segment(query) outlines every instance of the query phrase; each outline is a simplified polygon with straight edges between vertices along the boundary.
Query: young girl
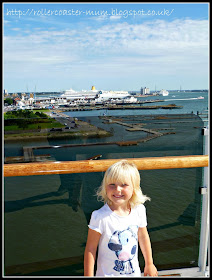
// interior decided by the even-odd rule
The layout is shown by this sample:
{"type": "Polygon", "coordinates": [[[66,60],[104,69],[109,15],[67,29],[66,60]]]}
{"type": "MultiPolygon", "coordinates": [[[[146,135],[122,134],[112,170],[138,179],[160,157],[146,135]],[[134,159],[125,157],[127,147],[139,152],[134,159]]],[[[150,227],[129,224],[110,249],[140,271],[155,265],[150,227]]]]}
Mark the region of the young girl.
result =
{"type": "Polygon", "coordinates": [[[138,242],[145,260],[144,276],[158,276],[157,270],[153,263],[151,245],[148,233],[146,228],[147,224],[145,205],[144,207],[143,203],[151,198],[144,196],[140,188],[140,176],[136,165],[130,163],[126,160],[121,160],[108,168],[103,179],[102,184],[97,192],[98,198],[104,201],[104,206],[92,213],[89,227],[86,247],[84,257],[84,276],[94,276],[94,268],[97,248],[98,246],[98,255],[96,276],[116,276],[137,277],[141,276],[138,259],[138,242]]]}

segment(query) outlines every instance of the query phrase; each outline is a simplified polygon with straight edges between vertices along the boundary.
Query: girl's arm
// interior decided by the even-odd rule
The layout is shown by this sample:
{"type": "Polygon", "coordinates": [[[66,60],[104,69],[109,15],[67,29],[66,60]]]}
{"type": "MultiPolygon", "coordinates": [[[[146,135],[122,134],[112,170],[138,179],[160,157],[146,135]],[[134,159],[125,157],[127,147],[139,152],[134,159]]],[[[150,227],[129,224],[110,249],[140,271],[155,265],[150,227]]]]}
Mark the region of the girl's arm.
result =
{"type": "Polygon", "coordinates": [[[95,263],[96,255],[97,248],[101,234],[89,228],[88,233],[87,241],[84,254],[84,276],[94,276],[94,267],[95,263]]]}
{"type": "Polygon", "coordinates": [[[142,228],[139,228],[138,231],[138,236],[139,244],[145,260],[144,276],[158,276],[158,273],[156,268],[153,263],[152,252],[150,240],[149,235],[147,231],[146,227],[142,228]]]}

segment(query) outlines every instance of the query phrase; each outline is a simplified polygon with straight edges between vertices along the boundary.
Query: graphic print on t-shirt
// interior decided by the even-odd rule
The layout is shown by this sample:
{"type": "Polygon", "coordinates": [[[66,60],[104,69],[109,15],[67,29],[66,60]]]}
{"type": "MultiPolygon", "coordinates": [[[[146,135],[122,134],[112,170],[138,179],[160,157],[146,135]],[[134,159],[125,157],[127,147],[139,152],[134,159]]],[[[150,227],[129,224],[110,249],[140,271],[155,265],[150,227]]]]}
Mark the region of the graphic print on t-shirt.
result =
{"type": "Polygon", "coordinates": [[[115,231],[112,235],[109,241],[108,246],[110,250],[114,251],[115,255],[119,259],[114,261],[115,265],[113,269],[121,274],[130,274],[134,273],[135,270],[131,261],[134,257],[136,253],[137,245],[138,247],[137,234],[138,226],[131,226],[126,229],[122,231],[115,231]]]}

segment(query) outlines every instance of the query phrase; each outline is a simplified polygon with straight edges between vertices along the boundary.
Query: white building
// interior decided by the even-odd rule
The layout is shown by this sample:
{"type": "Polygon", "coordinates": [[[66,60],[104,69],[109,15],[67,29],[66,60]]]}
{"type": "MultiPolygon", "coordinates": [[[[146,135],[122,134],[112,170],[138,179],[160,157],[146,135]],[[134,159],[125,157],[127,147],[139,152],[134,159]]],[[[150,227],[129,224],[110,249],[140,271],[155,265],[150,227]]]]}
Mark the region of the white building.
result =
{"type": "Polygon", "coordinates": [[[22,101],[18,101],[18,103],[16,107],[18,109],[26,109],[26,106],[24,102],[22,101]]]}
{"type": "Polygon", "coordinates": [[[141,95],[151,94],[150,93],[150,89],[145,87],[143,88],[141,88],[141,95]]]}
{"type": "Polygon", "coordinates": [[[21,97],[22,101],[24,101],[26,96],[26,93],[21,93],[21,97]]]}
{"type": "Polygon", "coordinates": [[[30,97],[28,100],[28,104],[30,105],[33,105],[34,101],[34,98],[30,97]]]}

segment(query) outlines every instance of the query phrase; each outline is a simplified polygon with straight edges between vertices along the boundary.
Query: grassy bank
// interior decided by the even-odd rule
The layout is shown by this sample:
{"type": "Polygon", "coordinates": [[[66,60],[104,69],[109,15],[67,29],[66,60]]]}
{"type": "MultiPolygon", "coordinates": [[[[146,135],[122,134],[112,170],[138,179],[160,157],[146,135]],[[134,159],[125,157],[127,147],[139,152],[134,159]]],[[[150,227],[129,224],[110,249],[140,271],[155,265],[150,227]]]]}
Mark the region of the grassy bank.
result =
{"type": "Polygon", "coordinates": [[[33,124],[32,122],[30,125],[30,123],[25,127],[24,128],[19,126],[18,124],[9,125],[5,125],[4,128],[5,131],[24,131],[24,129],[28,130],[39,129],[44,129],[59,128],[63,128],[64,126],[64,125],[54,120],[53,121],[45,122],[37,122],[33,124]]]}
{"type": "MultiPolygon", "coordinates": [[[[38,129],[50,129],[54,127],[64,127],[64,125],[54,119],[50,117],[42,111],[40,110],[33,111],[29,110],[19,110],[17,111],[11,111],[4,114],[4,130],[7,131],[20,131],[38,129]]],[[[48,112],[47,110],[44,112],[48,112]]]]}
{"type": "MultiPolygon", "coordinates": [[[[52,128],[64,128],[65,126],[54,119],[50,117],[42,111],[39,110],[35,112],[28,110],[18,110],[20,111],[9,112],[4,116],[5,122],[4,128],[5,132],[12,132],[8,134],[4,134],[4,141],[11,141],[35,139],[57,139],[61,138],[92,137],[106,137],[111,136],[111,133],[99,128],[95,127],[95,126],[83,121],[77,120],[76,123],[77,126],[70,130],[57,132],[46,131],[52,128]],[[41,130],[39,131],[31,131],[29,130],[41,130]]],[[[50,112],[47,109],[46,112],[50,112]]]]}

